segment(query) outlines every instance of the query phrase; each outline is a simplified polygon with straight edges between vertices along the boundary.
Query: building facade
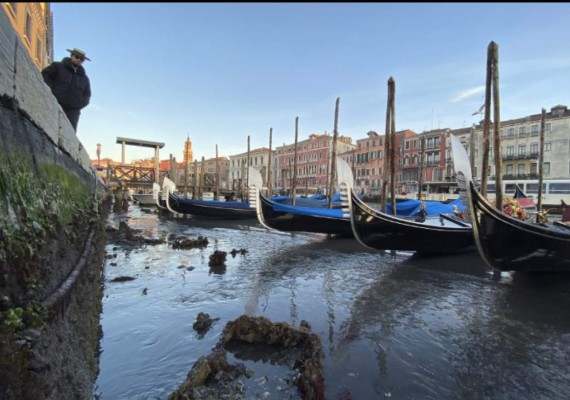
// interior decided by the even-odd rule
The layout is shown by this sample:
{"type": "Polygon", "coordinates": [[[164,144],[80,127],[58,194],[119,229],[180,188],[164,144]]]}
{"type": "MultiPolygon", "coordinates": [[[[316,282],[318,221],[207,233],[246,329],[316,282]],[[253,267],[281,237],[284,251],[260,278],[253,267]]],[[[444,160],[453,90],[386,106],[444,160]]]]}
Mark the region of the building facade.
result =
{"type": "MultiPolygon", "coordinates": [[[[249,168],[255,168],[261,174],[263,181],[263,187],[267,186],[270,157],[269,158],[269,149],[264,147],[256,149],[250,151],[249,154],[247,152],[229,156],[229,174],[228,181],[231,189],[235,191],[244,189],[247,183],[244,178],[247,176],[248,156],[249,158],[249,168]]],[[[275,167],[272,164],[271,169],[272,173],[272,182],[271,186],[273,187],[275,182],[275,167]]],[[[272,151],[271,160],[275,160],[275,152],[272,151]]]]}
{"type": "MultiPolygon", "coordinates": [[[[286,144],[276,148],[276,176],[274,190],[281,192],[290,192],[293,186],[293,179],[296,178],[295,184],[297,193],[314,193],[320,190],[324,192],[330,183],[330,174],[333,145],[333,137],[326,131],[322,134],[311,134],[307,140],[301,141],[296,144],[286,144]],[[296,163],[296,171],[293,170],[296,163]],[[297,157],[295,162],[295,153],[297,157]]],[[[340,155],[345,153],[350,152],[356,148],[350,137],[338,136],[336,142],[336,154],[340,155]]]]}
{"type": "Polygon", "coordinates": [[[383,178],[385,149],[384,144],[385,137],[373,131],[368,131],[366,139],[360,139],[356,141],[356,147],[352,158],[347,155],[346,161],[351,161],[354,179],[354,187],[372,198],[380,195],[383,178]]]}
{"type": "Polygon", "coordinates": [[[41,70],[53,61],[53,20],[52,13],[50,9],[50,3],[3,2],[2,6],[10,21],[13,27],[18,34],[30,57],[33,61],[38,70],[41,70]]]}
{"type": "MultiPolygon", "coordinates": [[[[483,125],[479,123],[470,128],[452,129],[439,129],[418,133],[410,130],[396,131],[396,159],[395,186],[398,194],[410,194],[419,192],[419,182],[423,182],[422,193],[447,193],[456,186],[456,178],[451,151],[450,134],[458,137],[472,159],[473,177],[480,179],[482,160],[483,125]]],[[[538,163],[540,152],[540,135],[541,113],[501,122],[501,154],[503,179],[536,179],[538,175],[538,163]]],[[[337,138],[336,153],[352,167],[354,178],[354,187],[371,197],[379,197],[386,167],[385,136],[370,130],[363,139],[358,139],[354,145],[351,138],[341,137],[337,138]]],[[[324,191],[330,183],[330,174],[333,138],[326,130],[324,134],[311,134],[308,139],[297,143],[297,158],[296,183],[297,193],[314,193],[320,189],[324,191]]],[[[570,179],[570,112],[566,105],[557,105],[545,114],[544,179],[570,179]]],[[[214,191],[216,183],[216,158],[191,162],[191,143],[188,136],[184,145],[183,158],[188,157],[188,171],[185,162],[161,161],[160,170],[171,170],[171,179],[180,187],[193,187],[196,181],[206,191],[214,191]]],[[[271,153],[271,194],[290,191],[292,186],[295,144],[284,144],[271,153]]],[[[220,190],[241,191],[247,164],[248,152],[218,158],[220,190]]],[[[269,163],[269,148],[259,148],[249,152],[249,166],[258,170],[263,178],[263,185],[267,186],[269,163]]],[[[492,147],[493,143],[491,126],[489,180],[494,180],[496,173],[492,147]]],[[[132,165],[150,168],[154,167],[154,159],[132,161],[132,165]]],[[[101,160],[101,165],[108,165],[109,161],[101,160]]]]}
{"type": "MultiPolygon", "coordinates": [[[[540,135],[542,114],[534,114],[521,118],[501,122],[500,134],[501,144],[502,175],[503,179],[538,179],[538,165],[540,153],[540,135]]],[[[570,178],[570,112],[566,105],[558,105],[545,112],[545,125],[543,167],[543,179],[549,179],[570,178]]],[[[483,126],[480,122],[475,128],[475,160],[474,177],[481,178],[483,138],[483,126]]],[[[490,168],[488,173],[489,179],[493,180],[498,172],[494,164],[492,126],[491,129],[489,143],[490,143],[489,162],[490,168]]]]}

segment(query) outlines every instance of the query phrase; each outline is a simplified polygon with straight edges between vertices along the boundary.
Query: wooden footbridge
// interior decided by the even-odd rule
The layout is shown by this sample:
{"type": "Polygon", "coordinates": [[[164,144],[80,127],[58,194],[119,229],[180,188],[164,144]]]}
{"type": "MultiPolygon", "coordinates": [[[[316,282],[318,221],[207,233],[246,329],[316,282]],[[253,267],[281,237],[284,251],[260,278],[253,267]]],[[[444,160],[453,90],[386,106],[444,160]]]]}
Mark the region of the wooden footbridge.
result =
{"type": "Polygon", "coordinates": [[[127,187],[152,187],[153,183],[159,183],[168,172],[159,170],[160,161],[159,154],[159,150],[164,147],[165,143],[133,139],[121,137],[117,137],[116,142],[122,145],[121,158],[121,165],[109,165],[107,169],[107,184],[111,187],[116,187],[122,184],[127,187]],[[125,163],[125,149],[126,145],[153,148],[155,151],[155,168],[135,166],[125,163]]]}

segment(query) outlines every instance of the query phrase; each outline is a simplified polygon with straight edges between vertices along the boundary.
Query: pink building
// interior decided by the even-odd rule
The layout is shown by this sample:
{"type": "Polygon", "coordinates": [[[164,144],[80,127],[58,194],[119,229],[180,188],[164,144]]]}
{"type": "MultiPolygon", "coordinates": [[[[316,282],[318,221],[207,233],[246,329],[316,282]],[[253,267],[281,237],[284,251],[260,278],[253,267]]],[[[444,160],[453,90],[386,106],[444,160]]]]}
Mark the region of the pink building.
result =
{"type": "MultiPolygon", "coordinates": [[[[314,193],[320,189],[324,191],[330,182],[329,176],[332,152],[333,136],[325,131],[325,134],[311,134],[307,140],[299,141],[297,144],[296,174],[294,173],[295,161],[295,144],[285,144],[280,147],[276,147],[276,166],[277,178],[275,183],[277,191],[285,192],[290,191],[293,185],[293,179],[296,175],[296,192],[300,194],[305,192],[314,193]]],[[[341,136],[337,137],[336,150],[336,154],[340,154],[354,149],[355,147],[352,143],[352,138],[341,136]]]]}

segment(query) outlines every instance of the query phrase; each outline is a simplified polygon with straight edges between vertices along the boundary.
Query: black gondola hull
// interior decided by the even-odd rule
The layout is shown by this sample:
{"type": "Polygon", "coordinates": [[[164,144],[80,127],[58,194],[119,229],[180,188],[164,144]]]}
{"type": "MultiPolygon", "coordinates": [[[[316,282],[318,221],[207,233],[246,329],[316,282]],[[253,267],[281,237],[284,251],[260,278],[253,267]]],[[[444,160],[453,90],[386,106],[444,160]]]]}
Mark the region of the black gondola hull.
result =
{"type": "Polygon", "coordinates": [[[243,219],[256,218],[256,212],[254,208],[250,207],[245,203],[241,204],[234,202],[235,204],[226,203],[222,206],[216,206],[212,200],[212,204],[207,204],[207,201],[194,201],[187,199],[183,199],[169,192],[169,207],[174,211],[181,214],[185,214],[202,217],[225,219],[243,219]]]}
{"type": "Polygon", "coordinates": [[[258,198],[260,209],[260,222],[264,225],[272,229],[287,232],[305,232],[335,235],[346,237],[354,237],[349,218],[340,218],[328,217],[317,215],[307,215],[276,211],[274,209],[271,201],[259,193],[258,198]]]}
{"type": "Polygon", "coordinates": [[[479,252],[488,265],[496,269],[504,271],[532,271],[536,272],[559,271],[570,271],[570,228],[530,223],[512,218],[500,212],[482,197],[475,187],[473,182],[469,182],[469,197],[470,207],[473,213],[474,233],[479,252]]]}
{"type": "Polygon", "coordinates": [[[473,234],[470,224],[460,222],[451,224],[442,217],[431,217],[427,223],[392,216],[373,209],[349,192],[349,199],[352,227],[356,238],[363,244],[368,247],[379,250],[391,250],[412,251],[423,253],[441,254],[462,252],[475,250],[473,234]]]}

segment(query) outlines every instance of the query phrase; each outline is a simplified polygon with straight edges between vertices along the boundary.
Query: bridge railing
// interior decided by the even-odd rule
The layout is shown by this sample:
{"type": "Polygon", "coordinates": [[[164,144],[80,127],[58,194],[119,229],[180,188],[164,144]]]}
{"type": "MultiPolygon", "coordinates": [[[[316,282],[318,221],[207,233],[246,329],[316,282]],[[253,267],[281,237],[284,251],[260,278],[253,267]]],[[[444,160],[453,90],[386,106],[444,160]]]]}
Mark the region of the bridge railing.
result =
{"type": "MultiPolygon", "coordinates": [[[[107,182],[112,184],[122,182],[128,186],[152,186],[153,182],[157,182],[156,177],[156,172],[155,168],[149,167],[144,167],[129,165],[122,165],[109,165],[107,168],[107,182]]],[[[168,175],[168,171],[159,171],[159,178],[158,182],[162,182],[163,178],[168,175]]]]}

